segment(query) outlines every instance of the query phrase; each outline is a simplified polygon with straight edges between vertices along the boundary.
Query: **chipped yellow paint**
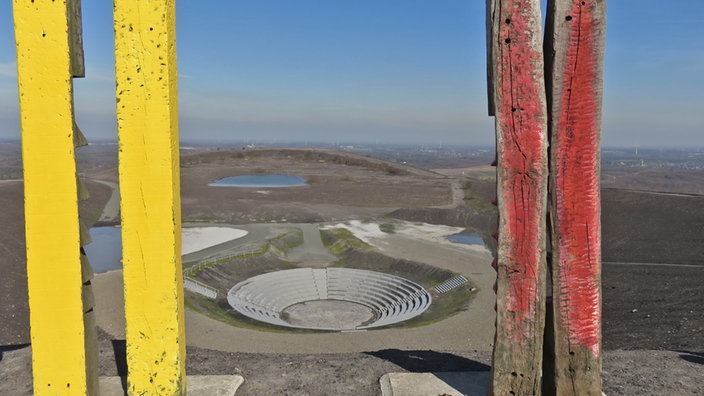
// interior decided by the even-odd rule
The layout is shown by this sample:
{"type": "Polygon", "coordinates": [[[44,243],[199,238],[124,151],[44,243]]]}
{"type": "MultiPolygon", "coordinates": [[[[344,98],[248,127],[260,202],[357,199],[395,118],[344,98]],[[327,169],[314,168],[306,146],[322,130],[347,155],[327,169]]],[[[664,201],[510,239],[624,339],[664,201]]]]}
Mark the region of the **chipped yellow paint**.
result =
{"type": "Polygon", "coordinates": [[[74,139],[73,97],[67,1],[29,1],[15,0],[13,5],[16,43],[25,193],[25,214],[27,266],[34,386],[34,393],[38,395],[77,395],[94,394],[98,390],[85,378],[93,376],[96,367],[86,363],[86,346],[93,342],[85,337],[82,292],[82,277],[74,139]]]}
{"type": "Polygon", "coordinates": [[[180,252],[181,244],[179,161],[177,123],[177,80],[175,38],[175,9],[173,0],[148,1],[114,0],[117,111],[119,143],[119,169],[121,201],[128,375],[128,390],[131,395],[172,395],[185,393],[185,345],[183,309],[183,283],[180,252]]]}

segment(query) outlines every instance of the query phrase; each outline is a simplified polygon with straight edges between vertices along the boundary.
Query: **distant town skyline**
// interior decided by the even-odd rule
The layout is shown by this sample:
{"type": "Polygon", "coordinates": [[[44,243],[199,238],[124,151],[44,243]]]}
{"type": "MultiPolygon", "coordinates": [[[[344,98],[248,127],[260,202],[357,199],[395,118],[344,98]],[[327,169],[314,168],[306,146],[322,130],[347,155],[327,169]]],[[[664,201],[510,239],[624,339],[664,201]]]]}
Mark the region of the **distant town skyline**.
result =
{"type": "MultiPolygon", "coordinates": [[[[355,142],[491,145],[494,141],[493,118],[487,116],[484,1],[448,0],[437,2],[414,0],[365,0],[324,2],[309,0],[234,1],[206,3],[193,0],[177,0],[177,35],[180,131],[182,141],[355,142]]],[[[704,26],[692,10],[700,4],[692,0],[681,0],[674,4],[657,0],[637,2],[609,1],[608,10],[603,119],[603,146],[637,147],[704,147],[704,112],[700,108],[704,98],[704,42],[698,39],[704,32],[704,26]]],[[[112,8],[111,1],[82,1],[86,78],[74,80],[77,123],[90,141],[116,140],[112,8]]],[[[0,139],[20,139],[11,2],[1,2],[0,7],[0,139]]]]}

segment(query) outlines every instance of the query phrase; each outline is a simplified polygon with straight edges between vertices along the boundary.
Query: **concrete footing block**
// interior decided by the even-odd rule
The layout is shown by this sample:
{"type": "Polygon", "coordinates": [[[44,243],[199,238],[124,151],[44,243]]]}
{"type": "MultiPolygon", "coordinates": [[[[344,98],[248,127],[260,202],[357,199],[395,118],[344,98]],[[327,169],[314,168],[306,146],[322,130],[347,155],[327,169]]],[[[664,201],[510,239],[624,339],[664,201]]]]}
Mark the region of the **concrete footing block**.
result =
{"type": "Polygon", "coordinates": [[[383,396],[423,396],[430,395],[465,396],[486,395],[489,382],[489,371],[479,371],[477,372],[448,372],[426,373],[391,373],[383,375],[380,379],[381,390],[383,396]]]}

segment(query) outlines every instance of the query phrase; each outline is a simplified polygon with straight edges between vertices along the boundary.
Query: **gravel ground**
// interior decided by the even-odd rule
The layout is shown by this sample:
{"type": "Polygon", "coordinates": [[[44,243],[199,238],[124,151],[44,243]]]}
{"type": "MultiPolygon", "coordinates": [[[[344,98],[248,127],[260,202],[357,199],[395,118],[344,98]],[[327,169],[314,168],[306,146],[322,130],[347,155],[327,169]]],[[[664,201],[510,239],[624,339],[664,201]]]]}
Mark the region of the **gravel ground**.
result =
{"type": "MultiPolygon", "coordinates": [[[[704,294],[700,291],[704,278],[702,248],[704,241],[704,197],[661,194],[605,189],[602,196],[604,265],[603,277],[604,361],[602,377],[606,395],[704,395],[704,294]]],[[[237,395],[379,395],[379,376],[389,372],[489,370],[493,317],[490,273],[464,268],[478,282],[488,283],[488,294],[479,294],[473,311],[449,318],[431,332],[429,337],[401,332],[342,339],[339,334],[328,335],[330,342],[302,342],[300,337],[282,337],[273,344],[270,334],[253,332],[245,340],[230,335],[213,344],[208,332],[193,331],[194,315],[189,313],[187,368],[188,374],[240,374],[246,379],[237,395]]],[[[382,175],[375,170],[331,162],[322,156],[298,168],[315,182],[310,187],[292,192],[240,193],[223,190],[211,198],[197,188],[214,176],[230,176],[234,168],[231,160],[223,158],[221,164],[184,168],[184,218],[207,221],[224,214],[242,222],[280,220],[308,222],[372,218],[399,207],[414,208],[452,204],[456,190],[448,179],[435,179],[432,174],[418,173],[408,176],[382,175]],[[367,207],[353,205],[368,196],[372,199],[367,207]],[[317,194],[317,200],[310,201],[310,194],[317,194]]],[[[26,344],[26,316],[23,310],[10,307],[1,313],[0,327],[4,341],[0,347],[0,395],[31,395],[31,350],[26,344]]],[[[24,280],[20,270],[23,245],[21,238],[22,202],[20,185],[13,182],[2,186],[0,221],[3,272],[8,276],[3,285],[20,285],[0,290],[3,301],[25,293],[17,292],[24,280]]],[[[119,323],[104,323],[100,335],[100,375],[125,374],[125,345],[119,323]]],[[[434,245],[397,241],[389,246],[386,254],[420,260],[419,255],[434,256],[425,247],[434,245]]],[[[256,167],[289,170],[294,161],[253,158],[249,165],[235,168],[241,173],[256,167]]],[[[435,258],[444,261],[444,266],[465,266],[462,260],[457,261],[449,250],[435,258]]],[[[90,192],[107,202],[109,188],[89,183],[90,192]]],[[[113,293],[122,294],[120,283],[112,282],[113,293]]]]}
{"type": "MultiPolygon", "coordinates": [[[[261,354],[225,352],[189,347],[187,351],[187,372],[192,375],[203,374],[238,374],[246,379],[236,395],[275,395],[326,396],[331,394],[356,396],[379,395],[379,377],[390,372],[421,372],[488,371],[492,355],[487,351],[441,351],[389,349],[362,353],[330,354],[261,354]]],[[[604,392],[609,396],[624,395],[658,396],[667,395],[694,396],[704,393],[704,354],[676,351],[648,350],[629,351],[617,350],[603,352],[604,363],[602,375],[604,392]]],[[[31,347],[0,347],[0,395],[17,396],[31,395],[31,347]]],[[[123,340],[112,340],[103,333],[100,342],[100,376],[125,375],[125,345],[123,340]]]]}

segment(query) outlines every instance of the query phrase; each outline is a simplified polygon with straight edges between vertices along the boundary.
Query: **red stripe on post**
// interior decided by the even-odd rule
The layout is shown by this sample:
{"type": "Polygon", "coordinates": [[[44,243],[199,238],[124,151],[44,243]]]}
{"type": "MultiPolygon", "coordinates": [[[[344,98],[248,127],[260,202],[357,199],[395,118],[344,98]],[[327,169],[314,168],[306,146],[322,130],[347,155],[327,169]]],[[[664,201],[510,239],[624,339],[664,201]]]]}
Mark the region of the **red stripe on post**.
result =
{"type": "MultiPolygon", "coordinates": [[[[497,140],[499,156],[499,198],[501,210],[499,232],[499,265],[506,273],[509,283],[506,308],[512,314],[507,322],[514,341],[520,342],[531,332],[535,331],[534,319],[538,302],[538,290],[542,288],[539,275],[544,258],[544,223],[546,188],[546,112],[543,89],[542,50],[535,42],[534,36],[540,37],[540,30],[524,11],[528,6],[522,5],[514,12],[502,13],[502,21],[498,39],[503,49],[499,52],[501,66],[496,73],[501,97],[497,102],[497,140]]],[[[507,8],[512,11],[514,4],[509,4],[507,8]]],[[[510,1],[506,3],[527,3],[519,1],[510,1]]]]}
{"type": "Polygon", "coordinates": [[[492,20],[492,77],[494,81],[494,101],[496,113],[497,160],[497,191],[499,214],[499,232],[497,258],[497,311],[496,338],[492,368],[492,393],[497,395],[514,394],[538,394],[540,389],[543,333],[545,308],[545,224],[547,185],[547,122],[544,83],[540,0],[495,0],[490,13],[492,20]]]}
{"type": "Polygon", "coordinates": [[[558,119],[552,139],[555,188],[555,245],[559,269],[558,273],[559,295],[556,302],[559,306],[559,317],[567,326],[570,343],[588,347],[596,358],[600,353],[601,303],[600,295],[601,263],[599,164],[602,55],[603,26],[592,15],[596,1],[575,1],[565,19],[569,35],[563,61],[562,76],[555,76],[562,79],[558,119]]]}
{"type": "Polygon", "coordinates": [[[551,104],[551,169],[552,275],[553,279],[554,327],[554,371],[545,373],[546,381],[557,395],[601,395],[601,245],[600,222],[600,137],[603,59],[605,32],[605,0],[553,0],[549,11],[547,40],[548,72],[552,74],[548,79],[551,104]]]}

